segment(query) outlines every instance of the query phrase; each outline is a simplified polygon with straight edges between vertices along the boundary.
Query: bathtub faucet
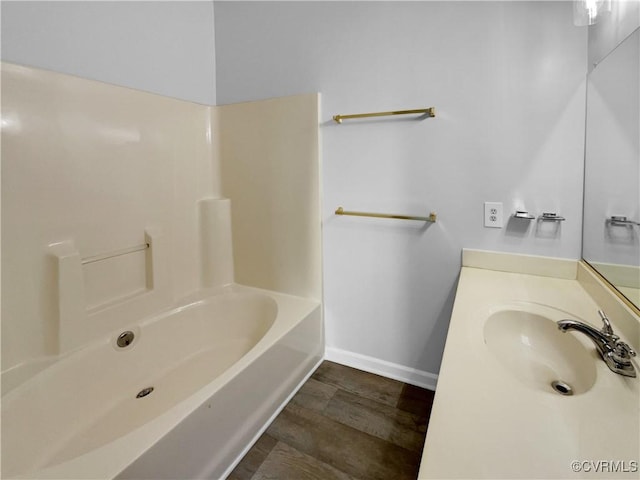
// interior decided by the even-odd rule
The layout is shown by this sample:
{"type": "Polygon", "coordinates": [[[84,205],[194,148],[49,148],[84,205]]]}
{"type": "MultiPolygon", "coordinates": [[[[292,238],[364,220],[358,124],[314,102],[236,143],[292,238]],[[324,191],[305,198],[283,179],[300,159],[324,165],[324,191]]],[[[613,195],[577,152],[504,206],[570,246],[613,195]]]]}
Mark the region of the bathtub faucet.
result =
{"type": "Polygon", "coordinates": [[[631,362],[631,357],[636,355],[635,351],[625,342],[620,341],[619,336],[615,335],[612,328],[609,320],[606,315],[602,310],[597,310],[604,324],[602,329],[598,330],[590,325],[576,320],[566,319],[557,322],[559,329],[563,332],[574,330],[583,333],[592,340],[595,345],[598,352],[609,368],[613,372],[630,377],[636,377],[636,373],[633,365],[631,362]]]}

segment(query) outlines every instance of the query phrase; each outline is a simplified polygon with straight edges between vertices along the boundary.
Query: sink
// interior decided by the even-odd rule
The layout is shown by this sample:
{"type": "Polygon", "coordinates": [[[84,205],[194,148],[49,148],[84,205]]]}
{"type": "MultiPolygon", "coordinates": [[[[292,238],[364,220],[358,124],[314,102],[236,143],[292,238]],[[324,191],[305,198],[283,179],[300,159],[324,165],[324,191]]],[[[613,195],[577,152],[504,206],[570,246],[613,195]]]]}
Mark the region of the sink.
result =
{"type": "Polygon", "coordinates": [[[503,309],[489,315],[484,324],[484,340],[487,347],[501,365],[519,381],[537,390],[566,395],[578,395],[589,391],[596,381],[596,350],[586,348],[577,338],[558,329],[556,321],[570,316],[548,315],[537,312],[517,309],[503,309]]]}

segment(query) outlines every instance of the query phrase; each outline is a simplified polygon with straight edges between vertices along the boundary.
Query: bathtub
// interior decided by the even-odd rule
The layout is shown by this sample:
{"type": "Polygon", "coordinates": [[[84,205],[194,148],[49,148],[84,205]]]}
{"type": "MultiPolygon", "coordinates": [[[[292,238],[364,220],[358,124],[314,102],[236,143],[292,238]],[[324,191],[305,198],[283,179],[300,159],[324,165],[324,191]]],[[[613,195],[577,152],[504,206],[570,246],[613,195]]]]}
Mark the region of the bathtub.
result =
{"type": "Polygon", "coordinates": [[[321,361],[324,346],[320,304],[316,301],[232,284],[221,289],[202,292],[183,301],[177,306],[125,328],[135,334],[132,343],[123,348],[117,346],[118,333],[68,354],[4,395],[2,401],[2,478],[224,478],[295,391],[321,361]]]}

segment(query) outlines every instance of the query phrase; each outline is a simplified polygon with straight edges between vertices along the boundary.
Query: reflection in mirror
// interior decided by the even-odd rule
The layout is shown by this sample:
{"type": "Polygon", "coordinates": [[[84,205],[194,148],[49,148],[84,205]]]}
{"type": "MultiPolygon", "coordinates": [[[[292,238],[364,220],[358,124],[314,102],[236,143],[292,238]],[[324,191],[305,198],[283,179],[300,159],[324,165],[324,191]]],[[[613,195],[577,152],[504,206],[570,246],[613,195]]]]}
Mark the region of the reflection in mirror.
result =
{"type": "Polygon", "coordinates": [[[588,78],[584,200],[583,243],[583,258],[640,309],[640,27],[628,37],[612,52],[593,69],[588,78]]]}

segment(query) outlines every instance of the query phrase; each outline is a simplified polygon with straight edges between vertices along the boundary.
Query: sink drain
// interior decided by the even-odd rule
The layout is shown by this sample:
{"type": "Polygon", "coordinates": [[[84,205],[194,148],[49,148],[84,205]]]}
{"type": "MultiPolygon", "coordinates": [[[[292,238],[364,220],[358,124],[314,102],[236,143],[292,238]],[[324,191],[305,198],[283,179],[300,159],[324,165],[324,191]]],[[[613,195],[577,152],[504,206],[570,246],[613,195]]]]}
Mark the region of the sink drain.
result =
{"type": "Polygon", "coordinates": [[[556,380],[551,383],[552,388],[558,393],[562,395],[568,396],[573,395],[573,390],[571,386],[565,382],[558,380],[556,380]]]}
{"type": "Polygon", "coordinates": [[[145,397],[154,391],[154,387],[148,387],[143,389],[136,395],[136,398],[141,398],[145,397]]]}

